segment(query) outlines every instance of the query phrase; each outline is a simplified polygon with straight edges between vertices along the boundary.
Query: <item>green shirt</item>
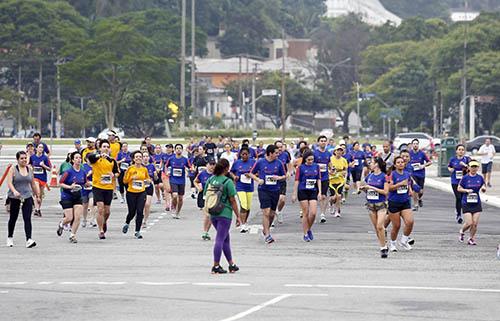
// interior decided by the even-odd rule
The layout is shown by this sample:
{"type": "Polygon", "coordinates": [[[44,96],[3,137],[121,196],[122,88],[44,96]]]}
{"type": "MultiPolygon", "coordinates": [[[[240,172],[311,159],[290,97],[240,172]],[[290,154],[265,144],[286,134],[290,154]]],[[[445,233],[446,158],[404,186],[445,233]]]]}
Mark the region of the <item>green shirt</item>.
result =
{"type": "MultiPolygon", "coordinates": [[[[236,189],[233,180],[224,176],[213,176],[206,182],[205,186],[208,186],[208,184],[213,183],[222,184],[225,180],[222,198],[222,202],[224,205],[224,209],[217,217],[224,217],[232,220],[233,214],[232,207],[228,197],[233,197],[237,195],[236,189]]],[[[204,196],[206,193],[206,187],[204,190],[204,196]]]]}

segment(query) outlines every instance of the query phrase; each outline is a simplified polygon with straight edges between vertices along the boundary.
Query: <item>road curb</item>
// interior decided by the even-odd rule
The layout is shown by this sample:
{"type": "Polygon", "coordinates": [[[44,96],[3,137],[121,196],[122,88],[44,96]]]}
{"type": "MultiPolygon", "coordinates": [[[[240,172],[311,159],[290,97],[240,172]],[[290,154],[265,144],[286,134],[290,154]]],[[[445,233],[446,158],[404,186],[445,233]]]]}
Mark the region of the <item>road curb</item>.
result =
{"type": "MultiPolygon", "coordinates": [[[[451,186],[449,183],[445,183],[440,181],[436,179],[428,178],[425,180],[426,186],[433,188],[453,194],[453,191],[451,186]]],[[[488,195],[488,200],[483,202],[485,203],[485,204],[499,208],[500,208],[500,197],[496,197],[494,196],[488,195]]]]}

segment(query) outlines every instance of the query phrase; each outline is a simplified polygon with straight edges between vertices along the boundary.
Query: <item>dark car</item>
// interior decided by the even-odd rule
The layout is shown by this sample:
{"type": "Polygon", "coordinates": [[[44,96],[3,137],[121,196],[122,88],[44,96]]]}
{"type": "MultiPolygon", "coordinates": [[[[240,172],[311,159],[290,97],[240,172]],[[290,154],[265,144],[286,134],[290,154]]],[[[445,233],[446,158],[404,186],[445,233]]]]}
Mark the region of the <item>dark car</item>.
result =
{"type": "Polygon", "coordinates": [[[499,138],[495,136],[481,135],[483,136],[478,136],[473,139],[466,142],[466,150],[475,154],[484,143],[486,138],[491,138],[491,142],[495,147],[496,152],[500,154],[500,138],[499,138]]]}

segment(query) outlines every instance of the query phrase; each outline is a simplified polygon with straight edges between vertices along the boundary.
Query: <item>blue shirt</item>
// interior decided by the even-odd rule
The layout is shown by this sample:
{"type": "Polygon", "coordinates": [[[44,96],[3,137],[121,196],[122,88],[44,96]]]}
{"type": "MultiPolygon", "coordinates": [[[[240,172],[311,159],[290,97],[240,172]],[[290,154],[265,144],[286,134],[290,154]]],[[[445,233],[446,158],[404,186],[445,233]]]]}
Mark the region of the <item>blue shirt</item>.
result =
{"type": "Polygon", "coordinates": [[[205,189],[206,182],[207,182],[209,178],[213,176],[213,173],[208,173],[208,171],[202,171],[202,172],[198,174],[198,178],[202,186],[203,190],[205,189]]]}
{"type": "Polygon", "coordinates": [[[169,159],[165,165],[168,171],[170,183],[180,185],[185,185],[186,168],[189,169],[190,165],[188,159],[183,156],[179,158],[174,156],[169,159]]]}
{"type": "Polygon", "coordinates": [[[303,190],[318,191],[317,181],[321,179],[320,168],[319,164],[314,163],[311,165],[303,164],[299,166],[296,172],[296,181],[299,181],[298,190],[303,190]]]}
{"type": "MultiPolygon", "coordinates": [[[[383,173],[376,175],[374,173],[370,173],[365,179],[365,182],[369,185],[379,189],[384,189],[384,187],[386,180],[386,175],[383,173]]],[[[376,203],[385,202],[386,200],[386,196],[375,191],[370,189],[369,188],[366,192],[366,196],[367,202],[372,203],[376,203]]]]}
{"type": "Polygon", "coordinates": [[[353,171],[360,171],[362,170],[365,158],[365,154],[363,151],[359,150],[355,151],[356,150],[352,150],[349,154],[351,155],[352,159],[354,162],[354,167],[350,169],[353,171]]]}
{"type": "Polygon", "coordinates": [[[36,152],[36,149],[39,144],[43,145],[44,149],[43,147],[43,150],[45,154],[49,154],[49,149],[47,145],[48,144],[46,144],[42,142],[41,142],[37,144],[34,141],[33,144],[36,152]]]}
{"type": "Polygon", "coordinates": [[[478,174],[472,176],[468,174],[461,179],[459,184],[462,188],[467,189],[472,189],[474,193],[468,193],[470,194],[464,193],[462,195],[462,205],[481,205],[480,192],[481,187],[485,184],[483,177],[478,174]]]}
{"type": "MultiPolygon", "coordinates": [[[[89,164],[85,163],[81,167],[85,174],[87,182],[92,182],[92,174],[89,175],[89,174],[92,170],[92,168],[89,164]]],[[[91,187],[87,189],[84,188],[82,191],[82,196],[87,196],[92,192],[92,188],[91,187]]]]}
{"type": "MultiPolygon", "coordinates": [[[[79,195],[82,195],[82,191],[87,180],[85,169],[81,168],[78,172],[72,167],[63,173],[61,177],[60,182],[71,186],[74,182],[82,188],[78,192],[79,195]]],[[[72,200],[74,196],[73,197],[73,192],[69,189],[61,188],[61,200],[72,200]]]]}
{"type": "MultiPolygon", "coordinates": [[[[343,158],[346,159],[347,163],[350,164],[353,160],[352,154],[348,153],[344,155],[343,158]]],[[[352,169],[349,165],[347,169],[348,175],[351,171],[352,169]]]]}
{"type": "Polygon", "coordinates": [[[417,169],[418,165],[415,164],[424,164],[430,161],[426,154],[422,151],[420,150],[416,152],[415,153],[413,149],[409,151],[410,156],[410,160],[409,163],[413,168],[412,176],[421,178],[425,177],[425,168],[421,169],[417,169]]]}
{"type": "Polygon", "coordinates": [[[326,150],[322,152],[318,149],[317,148],[314,152],[314,162],[318,164],[320,166],[321,176],[321,180],[326,182],[329,178],[328,173],[328,165],[330,161],[330,159],[332,155],[329,151],[326,150]]]}
{"type": "Polygon", "coordinates": [[[120,164],[120,169],[121,171],[125,171],[128,166],[126,166],[131,164],[131,161],[130,152],[124,152],[120,151],[117,156],[117,162],[123,159],[125,160],[121,163],[120,164]],[[123,165],[124,167],[122,168],[122,164],[126,164],[127,165],[123,165]]]}
{"type": "Polygon", "coordinates": [[[44,153],[42,156],[38,156],[35,154],[30,157],[30,159],[29,163],[32,165],[34,174],[34,178],[41,180],[39,181],[47,182],[47,174],[46,169],[39,165],[43,162],[45,166],[47,166],[51,167],[51,164],[47,156],[44,153]]]}
{"type": "Polygon", "coordinates": [[[407,171],[403,171],[403,174],[399,174],[396,170],[391,173],[391,181],[396,184],[405,180],[409,181],[407,186],[401,186],[396,190],[389,192],[389,198],[388,196],[389,201],[400,203],[404,203],[410,200],[410,196],[409,192],[410,192],[409,184],[411,184],[411,175],[407,171]]]}
{"type": "Polygon", "coordinates": [[[279,192],[280,188],[280,183],[271,179],[270,176],[276,175],[279,176],[284,176],[286,172],[284,165],[280,160],[276,159],[270,163],[266,158],[264,158],[257,161],[251,171],[253,174],[257,174],[260,179],[264,180],[264,184],[258,186],[259,190],[271,192],[279,192]]]}
{"type": "Polygon", "coordinates": [[[151,156],[153,160],[153,163],[155,167],[158,171],[161,171],[163,168],[164,160],[165,158],[164,153],[159,153],[161,154],[154,154],[151,156]]]}
{"type": "Polygon", "coordinates": [[[166,153],[162,153],[163,157],[163,164],[166,164],[169,159],[173,157],[175,157],[175,153],[168,154],[166,153]]]}
{"type": "Polygon", "coordinates": [[[241,177],[245,174],[250,172],[257,161],[254,159],[249,159],[245,162],[241,159],[234,161],[231,171],[234,175],[240,177],[236,183],[236,188],[237,192],[254,192],[254,184],[253,179],[249,179],[243,178],[243,183],[241,177]]]}
{"type": "Polygon", "coordinates": [[[459,158],[455,157],[451,158],[449,162],[448,167],[453,168],[454,170],[451,175],[451,184],[458,184],[463,177],[465,173],[467,167],[463,167],[460,163],[462,162],[466,164],[467,164],[471,161],[470,157],[466,156],[461,157],[463,158],[459,158]]]}
{"type": "Polygon", "coordinates": [[[266,150],[264,148],[258,147],[256,150],[257,158],[263,158],[265,155],[266,150]]]}

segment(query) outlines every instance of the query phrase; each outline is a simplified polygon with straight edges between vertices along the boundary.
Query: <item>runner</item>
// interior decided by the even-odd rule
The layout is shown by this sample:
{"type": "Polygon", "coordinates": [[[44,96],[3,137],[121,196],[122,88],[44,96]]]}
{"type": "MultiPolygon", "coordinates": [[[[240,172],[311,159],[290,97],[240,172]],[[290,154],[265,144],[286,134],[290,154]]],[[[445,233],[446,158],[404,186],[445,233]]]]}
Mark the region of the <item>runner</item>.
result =
{"type": "Polygon", "coordinates": [[[410,200],[411,200],[411,175],[405,169],[405,163],[402,157],[399,156],[394,159],[395,164],[395,168],[392,172],[389,178],[389,186],[388,211],[392,226],[391,235],[391,240],[389,244],[389,251],[393,252],[397,252],[396,242],[401,224],[401,217],[406,225],[398,245],[407,250],[411,250],[412,248],[408,241],[413,228],[413,223],[414,223],[410,200]]]}
{"type": "Polygon", "coordinates": [[[331,214],[338,218],[342,217],[341,216],[341,212],[342,196],[343,190],[346,185],[346,182],[348,174],[348,170],[349,166],[347,160],[343,157],[344,151],[344,145],[338,145],[334,150],[334,154],[335,155],[331,156],[328,168],[330,198],[331,214]]]}
{"type": "Polygon", "coordinates": [[[41,209],[42,201],[44,197],[44,192],[45,188],[49,189],[47,182],[47,170],[50,173],[52,165],[48,157],[44,152],[44,143],[39,143],[36,148],[36,153],[30,157],[29,162],[33,170],[34,178],[40,192],[40,198],[35,199],[35,204],[34,216],[42,217],[41,209]]]}
{"type": "Polygon", "coordinates": [[[32,137],[33,139],[33,143],[35,150],[36,150],[39,145],[42,145],[43,147],[43,153],[46,154],[46,155],[49,159],[51,155],[51,151],[49,148],[45,143],[41,141],[41,134],[37,132],[38,133],[34,133],[32,137]]]}
{"type": "Polygon", "coordinates": [[[121,148],[121,144],[115,131],[113,130],[111,130],[107,132],[109,144],[110,144],[110,157],[114,159],[117,159],[118,153],[120,152],[121,148]]]}
{"type": "Polygon", "coordinates": [[[143,166],[143,155],[140,151],[136,151],[131,154],[131,158],[134,164],[130,166],[125,173],[124,178],[124,183],[128,185],[126,197],[127,200],[128,214],[124,225],[122,231],[125,235],[128,231],[130,222],[135,218],[135,238],[139,240],[143,238],[140,232],[144,217],[144,210],[146,199],[146,190],[145,183],[148,182],[150,186],[152,182],[148,172],[147,168],[143,166]]]}
{"type": "MultiPolygon", "coordinates": [[[[250,142],[248,139],[244,139],[243,138],[241,147],[240,149],[240,153],[242,148],[247,147],[249,151],[249,157],[252,159],[257,159],[257,154],[255,149],[251,147],[250,142]]],[[[239,154],[237,156],[239,160],[241,157],[239,154]]]]}
{"type": "Polygon", "coordinates": [[[388,258],[388,249],[385,237],[385,230],[384,225],[387,214],[387,209],[386,198],[389,192],[389,186],[386,180],[386,165],[381,157],[377,157],[371,162],[370,167],[371,173],[369,173],[365,180],[366,185],[361,186],[361,189],[366,192],[366,199],[367,201],[366,206],[369,212],[370,218],[375,230],[379,242],[381,258],[388,258]]]}
{"type": "MultiPolygon", "coordinates": [[[[347,175],[343,189],[343,190],[341,202],[344,205],[348,197],[350,188],[351,180],[351,168],[349,165],[347,171],[347,175]]],[[[349,151],[348,150],[344,140],[339,141],[339,146],[341,146],[343,150],[343,158],[346,159],[347,163],[349,164],[353,162],[353,158],[349,151]]]]}
{"type": "MultiPolygon", "coordinates": [[[[291,155],[286,149],[285,144],[281,141],[276,141],[275,144],[278,154],[277,158],[283,163],[285,170],[286,178],[278,182],[279,188],[279,198],[277,208],[277,220],[281,225],[284,221],[283,209],[285,205],[286,200],[287,180],[288,176],[292,169],[292,165],[291,160],[292,160],[291,155]]],[[[266,150],[266,156],[267,154],[267,148],[266,150]]],[[[273,221],[270,222],[273,223],[273,221]]]]}
{"type": "MultiPolygon", "coordinates": [[[[204,196],[206,184],[209,178],[213,176],[215,166],[216,162],[212,159],[210,159],[207,165],[206,170],[201,171],[196,177],[194,181],[198,191],[197,201],[197,205],[200,210],[204,210],[203,209],[205,205],[204,196]]],[[[203,227],[202,240],[206,241],[211,240],[209,235],[209,231],[211,224],[210,217],[204,212],[203,227]]]]}
{"type": "Polygon", "coordinates": [[[124,142],[122,144],[121,150],[118,154],[116,159],[120,170],[120,174],[118,178],[119,187],[119,191],[121,196],[120,203],[124,204],[125,200],[125,191],[127,187],[123,181],[123,178],[126,171],[130,165],[131,163],[130,153],[128,150],[128,143],[124,142]]]}
{"type": "Polygon", "coordinates": [[[221,155],[224,151],[224,146],[227,141],[222,134],[218,136],[217,149],[217,160],[219,160],[221,155]]]}
{"type": "Polygon", "coordinates": [[[212,138],[211,136],[207,136],[206,141],[204,145],[206,149],[206,153],[209,158],[215,159],[217,149],[217,145],[216,144],[212,142],[212,138]]]}
{"type": "Polygon", "coordinates": [[[256,149],[257,159],[259,159],[265,157],[265,152],[264,143],[261,141],[260,141],[257,148],[256,149]]]}
{"type": "Polygon", "coordinates": [[[292,196],[292,200],[293,204],[298,198],[303,213],[302,220],[302,225],[304,234],[303,239],[306,243],[314,240],[314,236],[312,232],[312,227],[315,221],[317,210],[317,203],[318,199],[323,199],[325,196],[319,193],[322,188],[321,170],[319,164],[314,162],[315,156],[310,150],[306,150],[302,155],[304,162],[297,169],[295,177],[294,189],[292,196]]]}
{"type": "Polygon", "coordinates": [[[105,234],[107,231],[107,224],[110,214],[110,208],[113,197],[113,192],[115,188],[115,179],[119,174],[118,164],[115,159],[111,158],[109,154],[110,150],[109,140],[103,139],[100,144],[100,153],[88,154],[88,158],[91,164],[92,170],[92,191],[98,210],[97,220],[99,231],[99,239],[106,239],[105,234]]]}
{"type": "Polygon", "coordinates": [[[81,154],[81,152],[82,152],[84,148],[83,147],[80,139],[76,139],[75,141],[74,139],[74,147],[76,150],[77,151],[81,154]]]}
{"type": "Polygon", "coordinates": [[[70,159],[72,166],[71,168],[65,171],[59,181],[61,189],[61,199],[60,203],[64,212],[64,219],[58,224],[57,233],[58,236],[62,236],[65,224],[71,224],[71,234],[69,240],[72,243],[77,243],[76,234],[80,224],[80,220],[83,212],[82,197],[82,190],[87,183],[86,173],[81,166],[82,161],[80,152],[75,151],[71,154],[70,159]]]}
{"type": "Polygon", "coordinates": [[[148,154],[151,155],[155,152],[154,151],[155,146],[151,143],[152,140],[150,136],[146,136],[144,139],[144,140],[141,145],[143,145],[142,144],[146,146],[148,150],[148,154]]]}
{"type": "Polygon", "coordinates": [[[33,195],[36,198],[40,198],[39,184],[37,186],[33,173],[28,165],[28,160],[27,153],[23,151],[16,152],[17,165],[10,168],[7,178],[8,192],[9,215],[8,228],[7,247],[14,247],[13,236],[16,222],[20,211],[22,210],[26,240],[26,247],[29,248],[36,246],[36,242],[32,238],[32,227],[31,218],[33,203],[33,195]]]}
{"type": "Polygon", "coordinates": [[[351,170],[350,170],[353,182],[356,190],[351,193],[353,194],[360,194],[360,188],[361,180],[363,172],[363,168],[365,161],[365,152],[360,149],[360,145],[357,141],[352,144],[352,150],[349,154],[352,156],[352,160],[350,163],[351,170]]]}
{"type": "Polygon", "coordinates": [[[236,273],[240,268],[233,262],[230,243],[230,234],[229,232],[233,214],[233,210],[236,217],[238,225],[241,225],[240,217],[236,200],[236,190],[233,182],[227,176],[230,169],[228,160],[222,159],[215,165],[214,174],[206,183],[205,196],[211,198],[214,193],[209,191],[217,189],[221,191],[220,200],[223,206],[223,211],[209,215],[213,225],[217,232],[213,251],[214,257],[214,262],[211,270],[213,274],[221,274],[228,273],[220,265],[220,259],[223,251],[229,265],[228,269],[230,273],[236,273]]]}
{"type": "MultiPolygon", "coordinates": [[[[224,159],[228,160],[229,163],[232,168],[233,163],[238,159],[238,155],[231,151],[231,144],[227,143],[224,146],[224,152],[220,155],[220,159],[224,159]]],[[[207,154],[209,158],[211,156],[207,154]]]]}
{"type": "Polygon", "coordinates": [[[412,141],[412,148],[409,152],[410,158],[410,164],[413,169],[412,174],[412,178],[419,187],[421,191],[414,191],[413,194],[414,203],[413,210],[418,211],[419,207],[423,207],[423,201],[422,199],[424,191],[425,175],[425,168],[433,164],[428,157],[423,151],[419,149],[419,140],[415,138],[412,141]]]}
{"type": "Polygon", "coordinates": [[[30,157],[35,154],[35,148],[33,143],[31,142],[29,142],[26,146],[26,151],[28,159],[28,161],[30,157]]]}
{"type": "Polygon", "coordinates": [[[240,215],[242,223],[240,227],[240,232],[245,233],[249,231],[247,224],[251,208],[254,189],[254,182],[249,173],[256,163],[255,159],[250,158],[250,153],[248,147],[243,146],[239,154],[241,158],[234,163],[231,169],[231,175],[236,184],[236,189],[240,206],[240,215]]]}
{"type": "Polygon", "coordinates": [[[86,139],[87,147],[83,149],[82,154],[82,159],[87,159],[87,154],[96,152],[96,146],[95,148],[96,140],[94,137],[90,137],[86,139]]]}
{"type": "Polygon", "coordinates": [[[456,147],[456,156],[450,159],[448,166],[448,170],[450,171],[451,175],[451,183],[452,187],[455,197],[455,207],[456,211],[455,214],[456,220],[458,224],[463,224],[462,211],[462,193],[458,192],[458,186],[460,181],[464,175],[467,171],[469,162],[471,161],[470,157],[465,156],[465,146],[462,144],[458,144],[456,147]]]}
{"type": "Polygon", "coordinates": [[[165,165],[167,173],[164,177],[164,185],[168,191],[172,193],[172,217],[175,219],[179,219],[181,210],[183,205],[183,199],[185,192],[185,184],[186,170],[194,170],[188,159],[182,156],[183,150],[183,144],[175,144],[175,156],[168,159],[165,165]]]}
{"type": "Polygon", "coordinates": [[[321,184],[320,195],[325,197],[320,197],[320,222],[325,224],[326,220],[326,216],[325,214],[327,209],[328,201],[327,197],[329,185],[328,165],[333,154],[326,149],[327,141],[327,136],[319,136],[317,140],[318,144],[318,148],[314,152],[314,162],[320,166],[321,176],[321,184]]]}
{"type": "Polygon", "coordinates": [[[493,164],[493,160],[496,154],[495,146],[491,144],[491,138],[486,138],[484,143],[479,149],[477,155],[481,157],[482,173],[484,177],[487,187],[492,188],[491,181],[491,176],[493,164]]]}
{"type": "MultiPolygon", "coordinates": [[[[156,204],[161,204],[161,198],[163,194],[163,184],[161,179],[161,175],[165,162],[165,156],[162,152],[162,148],[160,144],[156,144],[154,147],[154,154],[151,156],[152,158],[157,175],[153,176],[156,177],[153,181],[154,185],[154,191],[156,195],[157,199],[156,204]]],[[[143,153],[144,156],[144,152],[143,153]]]]}
{"type": "Polygon", "coordinates": [[[266,154],[265,158],[258,160],[255,164],[251,171],[252,175],[250,175],[253,179],[259,183],[258,193],[260,206],[263,212],[263,233],[267,244],[273,243],[274,240],[270,233],[271,224],[274,220],[275,214],[280,196],[280,182],[286,180],[287,177],[285,168],[283,164],[278,158],[278,148],[274,145],[269,145],[266,149],[266,154]]]}
{"type": "Polygon", "coordinates": [[[368,143],[364,143],[363,145],[363,149],[365,156],[365,160],[363,164],[363,177],[365,177],[366,178],[370,172],[370,167],[372,159],[375,157],[373,151],[372,153],[371,145],[368,143]]]}
{"type": "Polygon", "coordinates": [[[394,165],[394,161],[395,155],[391,150],[391,143],[388,141],[384,141],[383,144],[382,148],[383,148],[382,152],[380,152],[379,157],[381,157],[385,163],[386,164],[387,174],[390,175],[390,171],[394,165]]]}
{"type": "Polygon", "coordinates": [[[482,176],[478,174],[480,163],[472,159],[469,164],[470,173],[464,176],[461,180],[458,187],[458,192],[462,193],[462,209],[464,214],[465,222],[459,232],[459,241],[464,243],[465,232],[470,229],[470,235],[468,241],[468,245],[476,245],[475,237],[477,232],[477,228],[482,210],[480,194],[480,190],[483,194],[486,190],[485,182],[482,176]]]}
{"type": "Polygon", "coordinates": [[[150,215],[151,209],[152,200],[154,192],[154,186],[153,182],[160,180],[161,182],[161,171],[159,174],[154,164],[150,162],[150,158],[151,158],[149,153],[145,152],[146,153],[142,153],[142,162],[143,166],[147,169],[149,176],[151,180],[145,180],[146,198],[144,209],[144,217],[142,227],[147,229],[147,223],[150,215]]]}

